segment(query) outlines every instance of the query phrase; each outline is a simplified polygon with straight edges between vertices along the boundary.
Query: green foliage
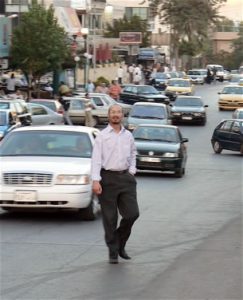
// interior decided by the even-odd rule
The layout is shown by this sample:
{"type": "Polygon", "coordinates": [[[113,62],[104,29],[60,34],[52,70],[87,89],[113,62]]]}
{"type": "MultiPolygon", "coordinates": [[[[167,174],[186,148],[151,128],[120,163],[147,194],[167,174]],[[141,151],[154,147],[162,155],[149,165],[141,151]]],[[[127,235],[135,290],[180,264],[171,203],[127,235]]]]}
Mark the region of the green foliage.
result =
{"type": "Polygon", "coordinates": [[[189,55],[199,53],[207,39],[208,29],[211,24],[215,24],[220,18],[218,14],[218,9],[221,4],[227,0],[188,0],[184,1],[180,0],[149,0],[150,6],[154,14],[159,16],[161,24],[169,24],[171,29],[171,45],[175,52],[180,48],[180,53],[189,54],[189,55]]]}
{"type": "Polygon", "coordinates": [[[232,20],[225,18],[221,19],[223,20],[218,20],[215,25],[216,25],[216,31],[219,32],[233,32],[235,27],[233,20],[232,20]]]}
{"type": "Polygon", "coordinates": [[[106,26],[106,30],[104,36],[106,37],[119,38],[119,33],[122,32],[131,31],[142,32],[142,42],[141,47],[146,47],[150,45],[149,41],[150,39],[150,34],[148,31],[148,23],[137,16],[134,16],[129,19],[125,16],[121,19],[114,20],[113,24],[107,24],[106,26]]]}
{"type": "Polygon", "coordinates": [[[57,21],[54,16],[54,11],[52,7],[46,10],[44,7],[34,2],[29,9],[29,12],[23,14],[20,25],[14,29],[12,38],[11,57],[14,64],[24,72],[31,75],[35,78],[37,78],[49,71],[60,68],[65,59],[69,55],[68,51],[66,35],[64,31],[57,23],[57,21]]]}
{"type": "Polygon", "coordinates": [[[102,83],[104,83],[108,86],[110,84],[109,79],[108,81],[105,77],[101,76],[99,77],[98,77],[95,83],[96,87],[97,86],[102,83]]]}

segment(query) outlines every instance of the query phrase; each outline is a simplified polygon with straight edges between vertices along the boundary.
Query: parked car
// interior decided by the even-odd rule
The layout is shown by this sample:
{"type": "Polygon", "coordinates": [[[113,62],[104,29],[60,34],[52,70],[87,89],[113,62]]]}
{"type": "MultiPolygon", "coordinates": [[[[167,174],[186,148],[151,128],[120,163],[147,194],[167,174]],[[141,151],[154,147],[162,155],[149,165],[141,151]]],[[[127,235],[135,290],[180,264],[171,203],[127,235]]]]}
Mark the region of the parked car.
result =
{"type": "Polygon", "coordinates": [[[18,117],[14,116],[11,110],[5,109],[0,109],[0,140],[1,140],[11,131],[16,128],[21,126],[21,124],[19,120],[18,121],[18,117]]]}
{"type": "Polygon", "coordinates": [[[217,94],[219,94],[218,105],[219,110],[233,110],[240,107],[243,107],[243,86],[237,85],[228,85],[224,87],[222,91],[217,94]]]}
{"type": "Polygon", "coordinates": [[[169,124],[170,122],[170,114],[168,106],[164,104],[160,103],[159,103],[138,102],[133,105],[131,110],[125,122],[125,127],[129,129],[127,130],[133,131],[138,125],[143,124],[169,124]]]}
{"type": "MultiPolygon", "coordinates": [[[[89,96],[91,99],[92,104],[98,107],[103,107],[107,108],[111,106],[112,105],[117,104],[117,103],[122,107],[124,115],[126,116],[129,114],[131,107],[131,105],[120,102],[115,100],[107,94],[99,93],[89,93],[89,96]]],[[[73,94],[75,95],[73,96],[81,97],[85,97],[85,93],[83,92],[77,92],[73,94]]]]}
{"type": "Polygon", "coordinates": [[[91,154],[95,136],[99,133],[99,129],[78,126],[74,126],[57,125],[55,126],[36,126],[22,127],[10,132],[2,141],[0,147],[1,170],[0,175],[1,186],[0,193],[0,208],[7,210],[11,210],[20,208],[28,210],[35,208],[36,209],[65,210],[63,209],[75,210],[80,218],[87,220],[94,220],[99,212],[99,206],[97,198],[92,192],[91,169],[91,154]]]}
{"type": "Polygon", "coordinates": [[[172,79],[168,80],[168,82],[167,86],[165,90],[165,94],[170,100],[174,101],[177,97],[179,95],[193,95],[195,91],[194,85],[191,83],[190,79],[186,79],[178,78],[176,79],[172,79]]]}
{"type": "Polygon", "coordinates": [[[147,85],[126,85],[123,89],[122,93],[120,95],[120,101],[124,103],[131,104],[133,104],[137,102],[152,102],[168,104],[169,102],[169,98],[164,95],[160,92],[156,90],[153,86],[147,85]]]}
{"type": "Polygon", "coordinates": [[[176,177],[181,177],[185,174],[185,170],[187,158],[187,149],[184,143],[188,142],[188,138],[183,138],[181,132],[177,126],[165,125],[146,125],[139,125],[133,132],[134,137],[137,150],[137,163],[136,165],[138,170],[147,170],[168,171],[173,171],[176,177]]]}
{"type": "MultiPolygon", "coordinates": [[[[85,99],[80,97],[75,96],[73,97],[63,97],[64,101],[69,101],[70,104],[68,112],[70,118],[73,124],[78,125],[84,125],[85,123],[85,99]]],[[[96,106],[92,100],[93,109],[92,110],[93,122],[93,126],[101,125],[103,124],[107,124],[108,122],[108,114],[109,106],[104,107],[96,106]]]]}
{"type": "Polygon", "coordinates": [[[225,148],[225,150],[238,151],[242,154],[243,154],[243,120],[241,119],[228,119],[222,121],[218,124],[214,130],[212,135],[211,142],[214,152],[218,154],[222,152],[225,148]]]}
{"type": "Polygon", "coordinates": [[[192,83],[199,84],[204,84],[205,82],[205,81],[207,74],[207,70],[205,69],[192,69],[187,72],[187,76],[191,81],[192,83]]]}
{"type": "Polygon", "coordinates": [[[57,113],[62,114],[63,114],[64,110],[63,106],[62,105],[58,100],[52,99],[32,99],[28,102],[33,103],[34,103],[46,106],[47,107],[57,113]]]}
{"type": "Polygon", "coordinates": [[[243,119],[243,108],[239,108],[237,109],[233,112],[232,117],[234,119],[243,119]]]}
{"type": "Polygon", "coordinates": [[[4,109],[9,110],[11,111],[14,118],[18,118],[22,125],[27,126],[27,125],[31,125],[32,121],[31,114],[28,109],[27,105],[25,101],[20,99],[15,99],[1,98],[0,101],[0,109],[4,109]]]}
{"type": "Polygon", "coordinates": [[[183,123],[199,123],[203,125],[205,125],[207,120],[207,115],[206,108],[209,106],[204,104],[200,96],[179,96],[176,100],[171,109],[171,116],[172,124],[183,123]]]}
{"type": "Polygon", "coordinates": [[[32,116],[32,125],[59,125],[64,124],[64,118],[62,114],[57,113],[46,106],[34,103],[28,103],[27,105],[32,116]]]}
{"type": "Polygon", "coordinates": [[[169,79],[170,79],[170,77],[167,73],[161,72],[154,72],[156,73],[152,73],[150,77],[149,84],[153,86],[158,90],[165,90],[166,87],[169,79]]]}

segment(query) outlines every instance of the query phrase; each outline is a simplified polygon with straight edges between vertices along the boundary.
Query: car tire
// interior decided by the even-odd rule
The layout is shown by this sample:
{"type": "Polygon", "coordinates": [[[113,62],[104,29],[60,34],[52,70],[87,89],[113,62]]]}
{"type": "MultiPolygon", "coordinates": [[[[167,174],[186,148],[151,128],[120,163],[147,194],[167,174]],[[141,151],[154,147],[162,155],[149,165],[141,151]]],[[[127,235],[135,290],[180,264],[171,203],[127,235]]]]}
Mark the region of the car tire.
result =
{"type": "Polygon", "coordinates": [[[185,175],[185,168],[180,168],[175,171],[175,176],[176,178],[180,178],[183,177],[184,173],[185,175]]]}
{"type": "Polygon", "coordinates": [[[214,141],[213,144],[213,149],[216,154],[220,154],[221,153],[223,149],[218,141],[214,141]]]}
{"type": "Polygon", "coordinates": [[[92,198],[89,205],[85,208],[79,209],[77,215],[78,219],[86,221],[94,221],[98,216],[100,209],[100,205],[97,196],[93,195],[92,194],[92,198]]]}

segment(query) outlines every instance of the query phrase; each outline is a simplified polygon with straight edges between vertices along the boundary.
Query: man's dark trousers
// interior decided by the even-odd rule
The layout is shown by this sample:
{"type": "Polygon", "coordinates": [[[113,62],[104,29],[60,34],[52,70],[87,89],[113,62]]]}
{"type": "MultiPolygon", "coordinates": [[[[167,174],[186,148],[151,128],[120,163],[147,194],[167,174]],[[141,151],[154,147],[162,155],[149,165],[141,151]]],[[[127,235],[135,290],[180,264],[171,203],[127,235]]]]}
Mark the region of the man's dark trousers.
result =
{"type": "Polygon", "coordinates": [[[120,249],[118,248],[124,248],[127,241],[131,233],[131,229],[135,221],[139,216],[139,210],[137,201],[136,184],[136,178],[127,171],[111,171],[101,170],[101,179],[102,193],[99,198],[101,206],[103,222],[105,234],[105,240],[110,252],[115,253],[120,249]],[[118,209],[122,218],[120,222],[119,227],[117,229],[118,215],[118,209]]]}

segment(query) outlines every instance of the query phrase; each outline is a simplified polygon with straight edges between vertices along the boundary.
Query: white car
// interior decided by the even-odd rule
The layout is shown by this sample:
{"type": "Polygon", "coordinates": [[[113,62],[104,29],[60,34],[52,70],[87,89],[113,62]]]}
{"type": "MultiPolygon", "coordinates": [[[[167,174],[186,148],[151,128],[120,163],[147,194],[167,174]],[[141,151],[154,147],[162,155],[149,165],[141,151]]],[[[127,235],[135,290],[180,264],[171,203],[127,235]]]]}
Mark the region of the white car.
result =
{"type": "Polygon", "coordinates": [[[59,125],[64,124],[64,119],[63,115],[56,112],[52,110],[46,106],[34,103],[27,103],[27,105],[32,117],[32,125],[59,125]]]}
{"type": "Polygon", "coordinates": [[[73,126],[57,125],[55,126],[33,126],[19,128],[9,133],[3,140],[0,145],[0,158],[1,162],[0,179],[0,208],[7,210],[22,208],[29,209],[37,208],[42,209],[74,209],[78,212],[78,216],[84,220],[94,220],[99,212],[100,207],[96,196],[92,193],[91,170],[91,155],[95,137],[99,133],[99,129],[79,126],[73,126]]]}

